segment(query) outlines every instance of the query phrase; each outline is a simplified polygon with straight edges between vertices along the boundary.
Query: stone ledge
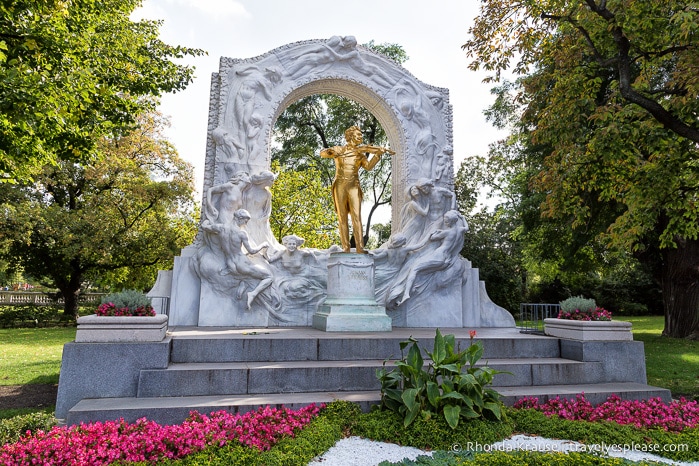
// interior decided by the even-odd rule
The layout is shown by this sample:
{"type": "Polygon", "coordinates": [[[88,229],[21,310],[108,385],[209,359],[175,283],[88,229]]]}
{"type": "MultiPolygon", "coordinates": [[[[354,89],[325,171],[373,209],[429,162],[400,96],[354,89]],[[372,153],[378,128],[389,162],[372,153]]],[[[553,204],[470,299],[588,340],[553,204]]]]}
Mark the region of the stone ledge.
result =
{"type": "Polygon", "coordinates": [[[544,330],[545,334],[553,337],[583,341],[633,341],[633,336],[631,330],[632,325],[628,322],[616,321],[582,321],[553,318],[546,318],[544,321],[544,330]]]}
{"type": "Polygon", "coordinates": [[[78,318],[78,324],[75,341],[79,343],[104,342],[158,342],[164,340],[167,330],[168,315],[158,314],[154,316],[103,316],[91,315],[78,318]]]}

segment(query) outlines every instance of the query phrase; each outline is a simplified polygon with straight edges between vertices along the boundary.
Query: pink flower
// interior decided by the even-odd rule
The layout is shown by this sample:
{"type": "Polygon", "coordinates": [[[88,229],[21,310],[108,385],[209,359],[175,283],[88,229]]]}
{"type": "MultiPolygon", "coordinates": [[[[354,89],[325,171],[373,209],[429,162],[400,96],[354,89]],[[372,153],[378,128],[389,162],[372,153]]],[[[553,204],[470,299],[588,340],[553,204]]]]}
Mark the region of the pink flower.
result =
{"type": "Polygon", "coordinates": [[[68,427],[55,427],[47,433],[40,431],[22,437],[18,442],[0,447],[0,464],[10,466],[26,464],[40,464],[48,466],[63,465],[105,465],[114,463],[133,462],[157,463],[166,458],[176,459],[205,448],[210,445],[222,445],[235,440],[247,446],[261,450],[268,450],[283,437],[292,436],[310,422],[320,409],[313,404],[296,411],[266,407],[243,414],[231,414],[224,411],[214,412],[207,416],[193,411],[181,425],[161,426],[154,422],[140,419],[131,425],[122,420],[68,427]]]}
{"type": "Polygon", "coordinates": [[[583,394],[578,394],[574,400],[554,398],[540,405],[537,398],[523,398],[515,404],[514,408],[531,409],[536,409],[548,416],[556,415],[561,418],[570,420],[601,421],[611,421],[620,424],[633,425],[640,428],[661,428],[667,431],[679,432],[687,428],[694,428],[699,426],[699,403],[681,398],[668,404],[664,403],[660,398],[654,398],[647,400],[623,400],[617,395],[612,395],[603,403],[594,408],[585,398],[583,394]]]}

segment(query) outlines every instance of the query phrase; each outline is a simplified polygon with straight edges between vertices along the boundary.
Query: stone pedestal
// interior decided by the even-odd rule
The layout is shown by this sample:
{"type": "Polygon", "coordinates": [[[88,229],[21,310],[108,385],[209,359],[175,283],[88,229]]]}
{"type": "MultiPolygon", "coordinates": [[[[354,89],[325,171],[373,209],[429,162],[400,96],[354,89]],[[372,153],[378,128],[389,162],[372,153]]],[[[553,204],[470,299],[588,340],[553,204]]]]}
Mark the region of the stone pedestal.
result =
{"type": "Polygon", "coordinates": [[[544,321],[544,330],[545,334],[555,337],[574,340],[585,341],[632,341],[633,337],[631,329],[632,324],[628,322],[618,321],[582,321],[552,318],[546,318],[544,321]]]}
{"type": "Polygon", "coordinates": [[[327,297],[320,305],[313,317],[312,327],[325,331],[391,331],[391,319],[386,313],[385,308],[377,303],[375,299],[374,272],[374,259],[370,255],[353,253],[332,253],[328,261],[328,274],[327,297]]]}
{"type": "Polygon", "coordinates": [[[153,316],[103,316],[91,315],[79,317],[75,341],[79,343],[98,342],[159,342],[165,338],[168,327],[168,316],[163,314],[157,314],[153,316]]]}

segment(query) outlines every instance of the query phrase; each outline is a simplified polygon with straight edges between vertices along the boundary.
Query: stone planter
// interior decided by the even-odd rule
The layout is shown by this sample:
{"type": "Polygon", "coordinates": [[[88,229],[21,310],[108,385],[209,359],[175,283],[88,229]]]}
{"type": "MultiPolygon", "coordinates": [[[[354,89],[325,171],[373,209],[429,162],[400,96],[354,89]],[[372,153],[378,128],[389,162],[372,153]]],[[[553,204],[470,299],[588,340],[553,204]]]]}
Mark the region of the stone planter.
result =
{"type": "Polygon", "coordinates": [[[161,342],[165,337],[167,329],[168,316],[164,314],[158,314],[154,316],[101,316],[93,315],[80,317],[77,321],[78,325],[75,341],[79,343],[96,342],[161,342]]]}
{"type": "Polygon", "coordinates": [[[546,318],[544,321],[544,334],[559,338],[583,341],[632,341],[633,337],[631,331],[631,323],[618,321],[582,321],[552,318],[546,318]]]}

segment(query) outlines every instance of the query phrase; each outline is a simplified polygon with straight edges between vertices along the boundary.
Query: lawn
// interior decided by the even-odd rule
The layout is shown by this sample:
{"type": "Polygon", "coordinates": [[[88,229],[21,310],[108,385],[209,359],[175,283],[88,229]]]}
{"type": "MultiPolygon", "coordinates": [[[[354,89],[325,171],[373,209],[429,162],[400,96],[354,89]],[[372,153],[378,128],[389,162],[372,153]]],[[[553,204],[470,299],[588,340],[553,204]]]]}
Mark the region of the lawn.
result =
{"type": "Polygon", "coordinates": [[[63,344],[75,339],[76,327],[59,327],[57,328],[33,328],[0,329],[0,385],[49,384],[54,384],[58,383],[63,344]]]}
{"type": "Polygon", "coordinates": [[[634,340],[644,341],[648,384],[670,389],[674,397],[684,396],[693,399],[699,400],[699,341],[661,337],[661,333],[664,325],[664,318],[660,316],[645,316],[641,317],[620,317],[616,319],[631,322],[634,340]]]}

